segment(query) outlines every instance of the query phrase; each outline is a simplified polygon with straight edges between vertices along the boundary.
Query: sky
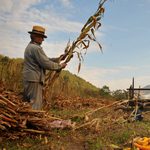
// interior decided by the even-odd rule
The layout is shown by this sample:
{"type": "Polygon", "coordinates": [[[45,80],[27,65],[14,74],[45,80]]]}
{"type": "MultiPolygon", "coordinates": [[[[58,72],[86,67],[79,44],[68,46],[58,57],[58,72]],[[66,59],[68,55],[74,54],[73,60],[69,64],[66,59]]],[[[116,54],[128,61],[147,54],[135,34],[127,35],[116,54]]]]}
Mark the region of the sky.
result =
{"type": "MultiPolygon", "coordinates": [[[[103,18],[100,20],[101,26],[97,32],[96,30],[96,39],[102,46],[103,53],[102,54],[97,43],[91,41],[90,45],[85,56],[83,50],[83,59],[80,72],[78,74],[78,67],[79,61],[76,53],[71,61],[70,61],[65,69],[79,76],[99,88],[102,88],[105,84],[112,91],[119,90],[117,89],[126,90],[132,83],[132,79],[134,76],[135,87],[143,87],[150,84],[150,11],[150,0],[107,0],[103,6],[105,10],[103,18]]],[[[64,50],[69,40],[72,41],[76,40],[80,34],[82,28],[90,16],[91,16],[97,11],[99,0],[26,0],[0,0],[0,53],[11,58],[24,58],[24,51],[27,45],[30,41],[30,37],[27,31],[32,31],[33,25],[38,25],[44,27],[46,30],[45,34],[49,37],[41,45],[47,56],[51,58],[59,56],[64,53],[64,50]]]]}

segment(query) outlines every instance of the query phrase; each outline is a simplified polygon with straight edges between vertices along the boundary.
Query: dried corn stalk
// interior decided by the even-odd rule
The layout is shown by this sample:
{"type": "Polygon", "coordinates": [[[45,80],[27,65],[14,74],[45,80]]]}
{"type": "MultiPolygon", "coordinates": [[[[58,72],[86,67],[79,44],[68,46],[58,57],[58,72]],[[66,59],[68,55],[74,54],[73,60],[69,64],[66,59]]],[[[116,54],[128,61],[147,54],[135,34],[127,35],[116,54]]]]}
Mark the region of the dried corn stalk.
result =
{"type": "MultiPolygon", "coordinates": [[[[98,30],[101,25],[100,20],[103,16],[105,9],[102,7],[106,0],[100,0],[98,8],[94,15],[90,17],[84,26],[81,30],[81,32],[78,38],[74,41],[73,42],[71,46],[70,43],[70,39],[65,49],[65,53],[60,58],[58,62],[61,62],[62,58],[66,58],[65,63],[68,63],[71,59],[73,55],[73,53],[77,53],[79,61],[78,70],[78,74],[81,68],[81,58],[83,58],[82,55],[81,51],[85,49],[88,49],[90,45],[90,41],[92,40],[98,43],[99,46],[102,53],[102,47],[98,41],[96,39],[95,35],[95,31],[98,30]],[[80,52],[74,50],[77,48],[79,48],[80,46],[81,50],[80,52]]],[[[47,103],[47,98],[50,97],[54,84],[56,80],[59,76],[61,71],[57,72],[54,73],[54,76],[52,71],[50,71],[47,75],[46,82],[45,82],[44,87],[45,87],[43,91],[43,105],[45,105],[46,106],[48,102],[47,103]],[[47,82],[48,81],[49,79],[49,82],[47,82]]]]}

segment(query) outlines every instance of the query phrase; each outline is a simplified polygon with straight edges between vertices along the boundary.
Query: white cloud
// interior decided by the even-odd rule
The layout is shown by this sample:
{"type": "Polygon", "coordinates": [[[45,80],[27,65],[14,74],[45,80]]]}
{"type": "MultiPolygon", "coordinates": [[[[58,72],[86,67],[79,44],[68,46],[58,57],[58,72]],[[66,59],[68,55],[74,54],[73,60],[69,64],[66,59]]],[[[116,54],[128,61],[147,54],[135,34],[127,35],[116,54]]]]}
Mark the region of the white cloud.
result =
{"type": "Polygon", "coordinates": [[[146,65],[142,67],[149,68],[150,68],[150,65],[146,65]]]}
{"type": "Polygon", "coordinates": [[[73,8],[73,6],[69,0],[59,0],[61,1],[63,6],[69,8],[73,8]]]}
{"type": "MultiPolygon", "coordinates": [[[[68,70],[73,73],[79,76],[87,81],[91,83],[97,87],[101,88],[105,85],[106,85],[111,89],[109,90],[114,91],[118,89],[124,90],[128,90],[126,89],[129,88],[132,83],[132,79],[129,75],[129,77],[122,77],[121,80],[118,76],[120,72],[119,70],[111,69],[107,69],[94,67],[90,67],[84,66],[84,63],[81,64],[81,69],[78,75],[77,71],[78,73],[78,64],[79,62],[77,58],[73,59],[69,63],[67,67],[68,70]]],[[[141,88],[145,86],[150,84],[150,76],[139,76],[134,79],[135,88],[136,87],[138,88],[140,85],[141,87],[141,88]]]]}
{"type": "Polygon", "coordinates": [[[118,89],[125,90],[128,88],[129,88],[131,81],[130,79],[125,78],[123,79],[118,79],[108,80],[104,80],[102,81],[103,85],[107,85],[110,89],[112,91],[114,91],[118,89]]]}
{"type": "Polygon", "coordinates": [[[66,46],[67,42],[68,41],[56,42],[52,42],[48,43],[47,41],[44,41],[42,46],[44,50],[48,57],[57,57],[64,53],[64,50],[66,46]]]}
{"type": "MultiPolygon", "coordinates": [[[[119,79],[107,80],[103,80],[103,82],[101,82],[105,85],[108,85],[109,86],[111,90],[115,90],[119,89],[124,90],[122,89],[126,90],[128,90],[126,89],[130,87],[131,84],[132,86],[132,79],[124,78],[123,79],[119,79]]],[[[134,78],[134,86],[135,88],[139,88],[140,85],[140,88],[147,86],[145,85],[150,85],[150,76],[140,76],[136,78],[134,78]]]]}
{"type": "MultiPolygon", "coordinates": [[[[113,76],[119,73],[119,71],[118,70],[110,69],[106,69],[95,67],[90,67],[84,66],[84,63],[81,64],[81,69],[78,75],[79,76],[89,82],[98,87],[102,87],[103,85],[107,85],[108,81],[104,80],[105,77],[109,75],[109,76],[113,76]],[[105,81],[107,82],[104,82],[105,81]]],[[[79,62],[77,58],[76,59],[73,63],[74,65],[71,64],[71,66],[69,61],[69,65],[67,67],[68,70],[74,74],[77,74],[78,70],[78,64],[79,62]],[[75,69],[72,69],[73,68],[75,69]]],[[[73,59],[70,61],[73,61],[74,57],[73,59]]]]}
{"type": "Polygon", "coordinates": [[[136,70],[138,68],[134,68],[129,66],[120,66],[120,68],[125,69],[136,70]]]}
{"type": "Polygon", "coordinates": [[[150,85],[150,76],[140,76],[134,79],[135,80],[135,84],[138,88],[139,86],[143,87],[147,85],[150,85]]]}
{"type": "Polygon", "coordinates": [[[32,5],[35,5],[41,2],[41,0],[31,0],[33,1],[29,0],[25,0],[27,1],[21,0],[4,0],[6,1],[1,0],[0,11],[4,13],[14,13],[12,14],[22,12],[27,9],[32,5]]]}
{"type": "Polygon", "coordinates": [[[0,11],[1,12],[10,12],[13,5],[13,2],[11,0],[7,0],[3,1],[1,0],[0,11]]]}
{"type": "Polygon", "coordinates": [[[94,69],[93,67],[93,69],[89,68],[88,70],[85,70],[83,66],[81,73],[79,73],[79,76],[86,80],[87,81],[88,81],[97,87],[101,88],[105,85],[107,85],[110,89],[111,91],[119,89],[125,89],[125,90],[130,86],[131,80],[132,79],[125,79],[127,78],[121,79],[114,79],[115,75],[119,73],[119,71],[118,70],[108,69],[98,68],[94,69]]]}
{"type": "Polygon", "coordinates": [[[84,25],[78,22],[74,22],[68,21],[64,19],[57,19],[53,18],[55,22],[52,24],[53,25],[49,27],[57,28],[57,30],[65,31],[70,32],[75,32],[80,33],[80,30],[82,27],[84,25]]]}

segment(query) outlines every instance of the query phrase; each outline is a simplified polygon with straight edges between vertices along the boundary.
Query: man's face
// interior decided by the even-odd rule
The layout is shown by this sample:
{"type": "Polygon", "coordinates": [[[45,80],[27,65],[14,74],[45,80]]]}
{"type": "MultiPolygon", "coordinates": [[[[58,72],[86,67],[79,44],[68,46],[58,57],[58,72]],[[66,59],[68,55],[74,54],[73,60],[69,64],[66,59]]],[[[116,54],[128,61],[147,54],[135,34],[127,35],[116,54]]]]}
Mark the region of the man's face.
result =
{"type": "Polygon", "coordinates": [[[41,45],[42,43],[43,40],[44,42],[44,37],[41,35],[35,35],[33,40],[37,43],[41,45]]]}

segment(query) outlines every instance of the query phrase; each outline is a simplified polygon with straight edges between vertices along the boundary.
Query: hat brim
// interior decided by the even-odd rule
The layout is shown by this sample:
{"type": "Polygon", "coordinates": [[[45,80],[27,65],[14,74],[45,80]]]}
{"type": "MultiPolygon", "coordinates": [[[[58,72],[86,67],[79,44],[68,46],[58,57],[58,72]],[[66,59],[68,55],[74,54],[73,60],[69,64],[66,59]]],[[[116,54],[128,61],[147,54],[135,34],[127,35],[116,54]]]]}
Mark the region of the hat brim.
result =
{"type": "Polygon", "coordinates": [[[34,31],[28,31],[29,34],[32,34],[33,33],[41,35],[45,38],[47,38],[47,36],[41,33],[34,31]]]}

